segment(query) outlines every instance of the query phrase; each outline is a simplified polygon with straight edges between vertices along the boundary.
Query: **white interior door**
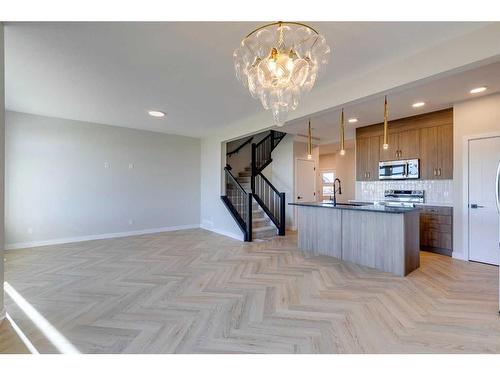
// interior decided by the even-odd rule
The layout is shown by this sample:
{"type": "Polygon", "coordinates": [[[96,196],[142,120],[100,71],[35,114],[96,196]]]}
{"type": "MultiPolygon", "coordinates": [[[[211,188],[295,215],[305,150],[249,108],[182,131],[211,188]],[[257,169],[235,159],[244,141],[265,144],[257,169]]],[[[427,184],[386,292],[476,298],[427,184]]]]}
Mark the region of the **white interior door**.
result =
{"type": "Polygon", "coordinates": [[[469,259],[475,261],[491,264],[499,265],[500,259],[500,252],[498,247],[499,235],[499,216],[496,205],[496,176],[498,164],[500,160],[500,137],[487,138],[474,140],[469,140],[469,259]]]}
{"type": "Polygon", "coordinates": [[[296,181],[295,185],[296,187],[295,202],[312,202],[316,201],[315,190],[315,181],[316,179],[315,164],[314,160],[296,159],[296,170],[295,177],[296,181]]]}

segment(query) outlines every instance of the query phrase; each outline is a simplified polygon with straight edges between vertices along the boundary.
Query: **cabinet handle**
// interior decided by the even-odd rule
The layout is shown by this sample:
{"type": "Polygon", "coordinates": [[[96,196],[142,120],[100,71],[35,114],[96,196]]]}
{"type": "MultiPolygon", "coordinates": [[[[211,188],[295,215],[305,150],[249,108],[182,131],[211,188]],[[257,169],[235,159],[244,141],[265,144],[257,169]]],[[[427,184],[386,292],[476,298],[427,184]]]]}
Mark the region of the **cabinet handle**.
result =
{"type": "Polygon", "coordinates": [[[441,168],[439,168],[438,171],[438,176],[441,176],[441,168]]]}
{"type": "Polygon", "coordinates": [[[368,178],[370,178],[370,174],[372,173],[368,172],[368,178]]]}
{"type": "Polygon", "coordinates": [[[435,168],[433,171],[433,175],[436,176],[437,176],[437,171],[435,168]]]}

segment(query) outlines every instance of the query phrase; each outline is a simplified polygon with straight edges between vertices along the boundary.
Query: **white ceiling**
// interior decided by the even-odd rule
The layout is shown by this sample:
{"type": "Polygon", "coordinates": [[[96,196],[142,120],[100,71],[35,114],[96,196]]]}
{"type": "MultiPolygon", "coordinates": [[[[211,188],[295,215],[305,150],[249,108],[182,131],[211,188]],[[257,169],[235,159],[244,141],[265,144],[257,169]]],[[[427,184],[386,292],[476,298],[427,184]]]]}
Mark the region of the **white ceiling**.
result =
{"type": "MultiPolygon", "coordinates": [[[[402,118],[433,111],[452,107],[454,103],[494,93],[500,92],[500,61],[478,67],[467,69],[462,68],[457,72],[451,72],[439,78],[432,78],[422,82],[417,82],[404,87],[398,87],[383,94],[388,94],[389,120],[402,118]],[[488,90],[480,94],[469,94],[471,88],[486,86],[488,90]],[[421,101],[426,102],[425,106],[413,109],[412,104],[421,101]]],[[[350,139],[355,137],[355,128],[383,122],[383,110],[384,96],[380,95],[361,99],[353,103],[344,104],[345,124],[345,138],[350,139]],[[358,122],[353,124],[346,121],[350,118],[357,118],[358,122]]],[[[310,116],[313,136],[319,139],[319,144],[337,143],[340,138],[340,108],[333,108],[320,114],[314,114],[310,116]]],[[[308,118],[303,118],[286,124],[283,130],[293,134],[307,134],[308,118]]]]}
{"type": "MultiPolygon", "coordinates": [[[[199,137],[208,135],[217,128],[263,111],[261,107],[236,80],[232,64],[232,52],[243,36],[261,23],[227,22],[164,22],[160,23],[8,23],[5,28],[6,106],[10,110],[85,121],[199,137]],[[146,113],[150,108],[167,112],[167,119],[150,119],[146,113]]],[[[375,22],[362,23],[348,22],[314,22],[310,24],[324,34],[333,50],[331,61],[317,84],[317,88],[384,65],[396,59],[412,55],[429,47],[471,32],[488,24],[483,23],[375,22]]],[[[359,117],[364,118],[365,114],[360,112],[359,117]]]]}

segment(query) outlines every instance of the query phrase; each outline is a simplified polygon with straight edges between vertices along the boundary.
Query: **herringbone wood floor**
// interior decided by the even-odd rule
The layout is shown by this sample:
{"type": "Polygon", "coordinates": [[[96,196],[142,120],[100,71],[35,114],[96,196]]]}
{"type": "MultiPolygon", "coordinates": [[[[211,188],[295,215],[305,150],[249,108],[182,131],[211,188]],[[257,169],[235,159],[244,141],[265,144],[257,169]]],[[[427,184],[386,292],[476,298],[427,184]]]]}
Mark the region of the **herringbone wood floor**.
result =
{"type": "MultiPolygon", "coordinates": [[[[421,268],[404,279],[327,257],[312,257],[297,250],[295,235],[258,243],[243,243],[200,229],[116,239],[94,241],[7,252],[6,279],[80,350],[87,353],[406,353],[477,353],[500,352],[500,318],[498,314],[498,267],[469,263],[430,253],[422,253],[421,268]]],[[[55,351],[7,297],[8,311],[41,353],[55,351]]],[[[8,351],[8,333],[0,330],[1,351],[8,351]]]]}

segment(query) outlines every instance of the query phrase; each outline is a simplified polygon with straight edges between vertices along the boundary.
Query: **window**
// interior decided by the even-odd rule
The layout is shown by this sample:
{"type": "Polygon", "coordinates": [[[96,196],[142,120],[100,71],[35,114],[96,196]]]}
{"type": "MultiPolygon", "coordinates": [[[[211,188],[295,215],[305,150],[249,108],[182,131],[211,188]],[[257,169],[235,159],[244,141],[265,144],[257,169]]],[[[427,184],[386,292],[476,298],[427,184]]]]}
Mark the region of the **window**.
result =
{"type": "Polygon", "coordinates": [[[322,193],[323,199],[330,199],[330,197],[334,192],[333,188],[334,189],[333,185],[335,178],[335,172],[332,170],[326,170],[321,172],[322,193]]]}

